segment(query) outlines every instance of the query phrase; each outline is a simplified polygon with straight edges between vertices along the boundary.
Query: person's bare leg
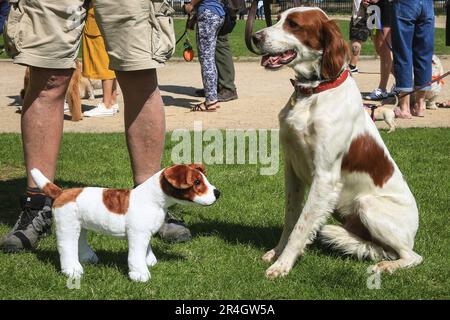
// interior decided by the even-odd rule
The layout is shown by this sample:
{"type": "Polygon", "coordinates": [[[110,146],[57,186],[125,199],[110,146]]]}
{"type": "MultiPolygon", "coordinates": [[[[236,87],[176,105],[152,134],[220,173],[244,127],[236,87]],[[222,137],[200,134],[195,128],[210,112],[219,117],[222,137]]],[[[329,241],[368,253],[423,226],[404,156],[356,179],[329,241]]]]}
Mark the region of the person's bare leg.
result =
{"type": "Polygon", "coordinates": [[[351,54],[350,65],[354,66],[356,67],[358,62],[361,49],[361,42],[357,40],[352,40],[351,49],[351,54]]]}
{"type": "Polygon", "coordinates": [[[107,109],[111,108],[112,104],[113,95],[114,79],[110,79],[106,80],[102,80],[103,99],[102,100],[103,103],[107,109]]]}
{"type": "Polygon", "coordinates": [[[113,80],[112,90],[111,103],[112,105],[117,104],[117,81],[115,77],[113,80]]]}
{"type": "Polygon", "coordinates": [[[426,94],[426,91],[419,91],[415,93],[415,103],[411,111],[412,115],[422,117],[424,116],[424,114],[426,107],[426,102],[425,98],[426,94]]]}
{"type": "MultiPolygon", "coordinates": [[[[396,118],[402,118],[407,119],[411,118],[410,107],[410,97],[409,95],[400,99],[399,100],[399,105],[400,113],[396,112],[396,110],[393,111],[396,113],[396,118]]],[[[399,93],[402,94],[404,93],[399,93]]]]}
{"type": "Polygon", "coordinates": [[[30,83],[25,98],[22,112],[21,121],[22,138],[25,162],[27,173],[27,181],[28,187],[37,188],[29,173],[32,168],[37,168],[47,177],[51,180],[54,179],[62,134],[64,114],[63,115],[64,99],[73,69],[50,69],[31,67],[31,74],[30,83]]]}
{"type": "Polygon", "coordinates": [[[380,57],[380,80],[378,88],[385,90],[387,89],[387,85],[391,71],[393,58],[392,57],[392,53],[387,43],[391,44],[391,36],[390,27],[383,28],[383,33],[378,29],[374,40],[375,49],[380,57]]]}
{"type": "Polygon", "coordinates": [[[163,104],[157,84],[157,77],[155,69],[132,71],[123,71],[115,72],[123,93],[125,108],[125,125],[127,144],[130,156],[134,179],[134,184],[141,184],[160,169],[160,162],[164,146],[165,124],[165,118],[163,104]]]}

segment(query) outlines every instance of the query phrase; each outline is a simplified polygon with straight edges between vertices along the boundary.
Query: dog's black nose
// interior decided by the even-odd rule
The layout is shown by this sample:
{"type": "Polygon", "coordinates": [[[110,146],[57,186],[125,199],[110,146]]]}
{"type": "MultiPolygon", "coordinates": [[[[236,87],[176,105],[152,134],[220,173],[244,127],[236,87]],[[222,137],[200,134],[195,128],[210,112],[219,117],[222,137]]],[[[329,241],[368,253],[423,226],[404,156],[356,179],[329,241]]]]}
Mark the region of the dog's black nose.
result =
{"type": "Polygon", "coordinates": [[[213,191],[216,198],[217,200],[220,196],[220,191],[218,189],[214,189],[213,191]]]}

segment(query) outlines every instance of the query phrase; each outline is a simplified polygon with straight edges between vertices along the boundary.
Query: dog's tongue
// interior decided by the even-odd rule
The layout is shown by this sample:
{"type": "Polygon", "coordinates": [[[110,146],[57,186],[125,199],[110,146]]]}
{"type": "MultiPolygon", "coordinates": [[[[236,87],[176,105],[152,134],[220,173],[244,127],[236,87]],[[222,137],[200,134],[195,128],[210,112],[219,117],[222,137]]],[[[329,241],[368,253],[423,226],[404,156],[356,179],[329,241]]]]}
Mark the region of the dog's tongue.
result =
{"type": "Polygon", "coordinates": [[[280,63],[281,59],[281,55],[273,55],[275,56],[268,55],[264,55],[261,60],[261,66],[272,69],[281,67],[283,65],[280,63]]]}
{"type": "Polygon", "coordinates": [[[273,69],[278,68],[282,66],[288,62],[296,53],[292,49],[281,54],[275,55],[270,55],[268,54],[263,56],[261,60],[261,64],[263,67],[273,69]]]}

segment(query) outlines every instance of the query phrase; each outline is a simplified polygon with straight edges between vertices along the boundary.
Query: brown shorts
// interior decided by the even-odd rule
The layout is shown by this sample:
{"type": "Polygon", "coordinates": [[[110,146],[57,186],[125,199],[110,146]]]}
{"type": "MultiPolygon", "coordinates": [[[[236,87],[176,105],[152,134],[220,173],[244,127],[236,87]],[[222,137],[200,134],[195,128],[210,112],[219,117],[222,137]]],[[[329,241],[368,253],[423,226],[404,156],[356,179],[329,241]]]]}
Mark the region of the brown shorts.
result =
{"type": "MultiPolygon", "coordinates": [[[[5,31],[5,47],[7,51],[14,59],[15,63],[37,67],[58,69],[75,68],[74,61],[77,57],[86,16],[87,8],[84,0],[10,0],[11,8],[5,31]]],[[[152,58],[152,41],[155,30],[149,22],[151,10],[155,10],[151,0],[94,0],[95,16],[104,39],[110,62],[109,69],[119,71],[130,71],[156,68],[165,65],[152,58]]]]}

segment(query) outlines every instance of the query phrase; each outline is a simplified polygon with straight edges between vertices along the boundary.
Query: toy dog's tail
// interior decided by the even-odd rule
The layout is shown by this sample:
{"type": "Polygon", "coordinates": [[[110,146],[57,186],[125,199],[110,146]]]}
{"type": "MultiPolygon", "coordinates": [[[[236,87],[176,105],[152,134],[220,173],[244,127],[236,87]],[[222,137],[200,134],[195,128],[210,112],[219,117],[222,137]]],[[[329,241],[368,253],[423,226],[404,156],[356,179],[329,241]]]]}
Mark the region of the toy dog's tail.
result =
{"type": "Polygon", "coordinates": [[[62,193],[62,189],[53,183],[47,178],[43,175],[41,171],[35,168],[33,168],[30,172],[32,177],[34,181],[37,185],[44,193],[44,194],[53,199],[57,198],[62,193]]]}

